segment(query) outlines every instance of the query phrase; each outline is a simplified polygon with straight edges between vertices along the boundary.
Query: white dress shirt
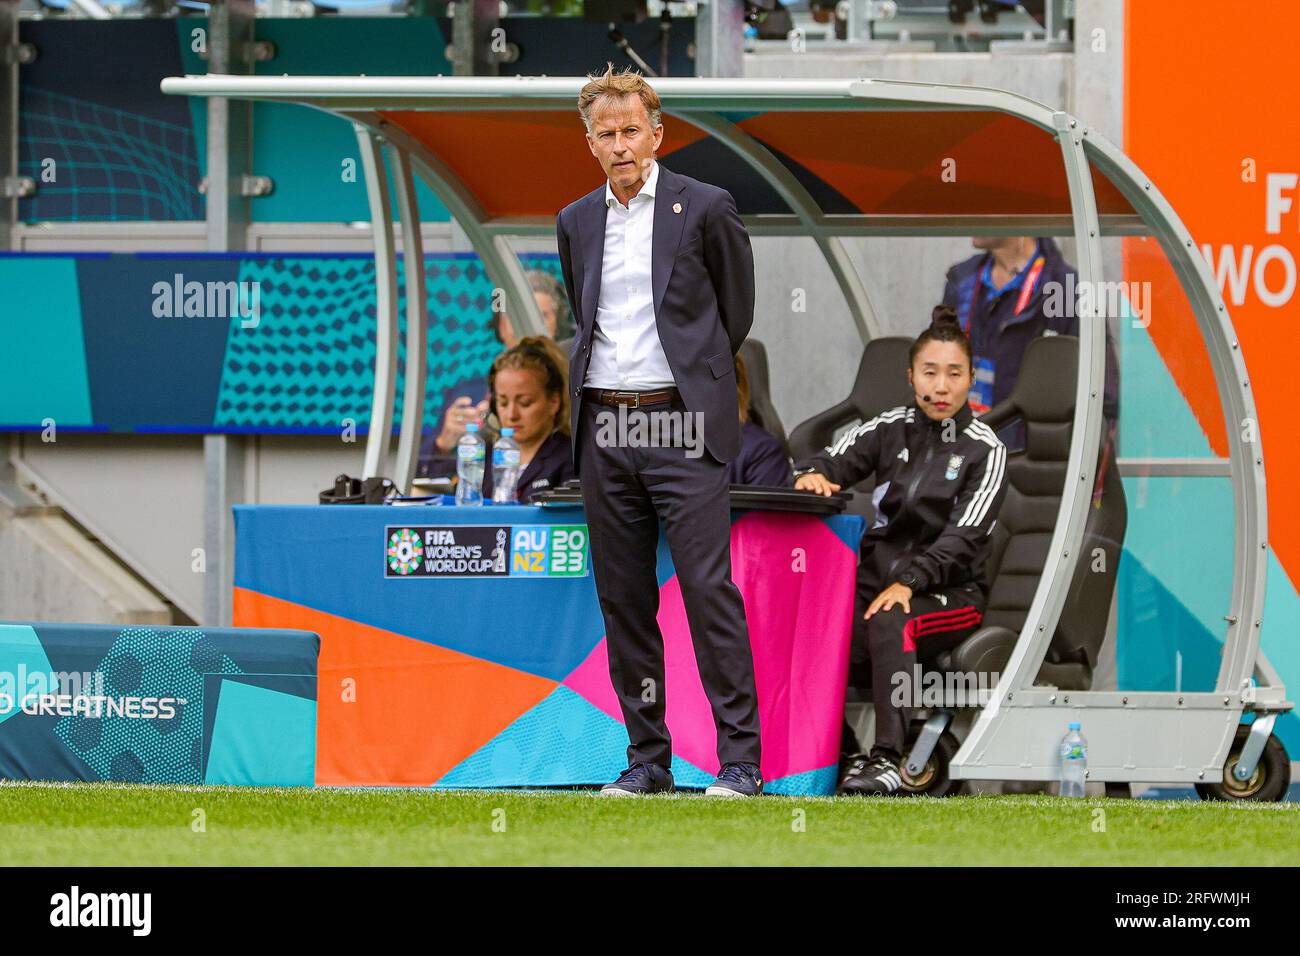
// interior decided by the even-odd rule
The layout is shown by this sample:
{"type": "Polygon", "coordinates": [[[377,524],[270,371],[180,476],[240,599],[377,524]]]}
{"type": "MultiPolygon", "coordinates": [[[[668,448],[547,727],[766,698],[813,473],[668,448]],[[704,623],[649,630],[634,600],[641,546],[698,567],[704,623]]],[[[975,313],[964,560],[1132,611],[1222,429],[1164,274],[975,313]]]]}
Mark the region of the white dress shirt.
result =
{"type": "Polygon", "coordinates": [[[673,386],[675,382],[658,335],[651,282],[652,244],[655,198],[659,169],[657,162],[652,162],[650,175],[626,208],[615,196],[607,180],[606,195],[607,212],[601,282],[592,339],[591,354],[584,384],[589,387],[643,391],[673,386]]]}

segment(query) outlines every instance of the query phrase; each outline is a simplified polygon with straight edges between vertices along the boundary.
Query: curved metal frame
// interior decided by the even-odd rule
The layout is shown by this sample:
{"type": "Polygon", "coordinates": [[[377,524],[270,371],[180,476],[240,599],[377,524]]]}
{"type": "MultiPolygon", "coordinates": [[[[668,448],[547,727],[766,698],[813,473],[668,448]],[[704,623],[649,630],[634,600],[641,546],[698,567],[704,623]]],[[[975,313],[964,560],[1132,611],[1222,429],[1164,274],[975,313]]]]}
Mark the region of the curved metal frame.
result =
{"type": "MultiPolygon", "coordinates": [[[[1272,714],[1290,707],[1258,647],[1265,581],[1266,519],[1262,453],[1257,442],[1248,447],[1239,428],[1228,427],[1236,523],[1233,591],[1222,667],[1213,693],[1062,691],[1031,686],[1058,622],[1082,540],[1100,433],[1105,338],[1094,315],[1081,317],[1076,415],[1069,455],[1070,488],[1063,495],[1050,553],[1008,669],[951,765],[954,778],[1051,779],[1056,774],[1055,729],[1086,710],[1094,738],[1092,779],[1161,782],[1195,781],[1220,771],[1243,709],[1272,714]],[[1251,669],[1270,684],[1250,686],[1251,669]],[[1142,744],[1158,739],[1159,749],[1142,744]]],[[[1122,152],[1068,115],[1021,96],[998,90],[881,80],[831,81],[807,80],[663,79],[654,81],[665,111],[710,132],[745,160],[786,200],[795,215],[751,218],[758,234],[814,235],[865,338],[875,332],[868,296],[837,237],[847,235],[948,235],[982,231],[1024,231],[1026,217],[981,217],[943,221],[821,215],[805,190],[766,147],[720,116],[721,112],[759,106],[768,109],[986,110],[1010,114],[1059,138],[1072,208],[1069,225],[1077,241],[1080,282],[1101,280],[1101,234],[1141,234],[1144,224],[1158,237],[1193,307],[1214,371],[1220,400],[1231,422],[1256,417],[1243,360],[1214,279],[1170,205],[1122,152]],[[1131,217],[1098,218],[1090,173],[1091,160],[1122,191],[1137,213],[1137,229],[1131,217]]],[[[506,235],[548,233],[554,226],[545,220],[490,220],[448,169],[422,145],[381,118],[378,109],[424,107],[442,110],[571,109],[582,78],[370,78],[210,76],[164,79],[163,92],[290,101],[339,114],[382,134],[415,160],[425,179],[461,224],[491,273],[523,306],[522,316],[536,317],[517,258],[508,254],[506,235]]],[[[1052,217],[1032,217],[1038,234],[1060,230],[1052,217]]]]}
{"type": "Polygon", "coordinates": [[[406,346],[404,370],[404,400],[393,479],[400,488],[410,493],[421,442],[427,372],[427,290],[425,280],[423,242],[410,158],[403,149],[389,148],[401,226],[406,314],[406,346]]]}
{"type": "Polygon", "coordinates": [[[819,226],[820,209],[807,190],[767,147],[719,114],[668,110],[668,114],[678,117],[714,136],[736,153],[770,185],[797,216],[805,232],[813,237],[849,305],[851,315],[864,343],[883,334],[869,295],[840,238],[819,226]]]}
{"type": "Polygon", "coordinates": [[[352,121],[362,123],[379,132],[413,158],[415,170],[452,214],[478,254],[490,279],[505,292],[508,305],[507,314],[518,333],[522,335],[545,334],[544,323],[524,271],[509,244],[508,235],[485,229],[488,218],[480,203],[464,188],[451,170],[423,144],[374,112],[364,111],[347,114],[352,121]]]}
{"type": "MultiPolygon", "coordinates": [[[[993,733],[999,709],[1014,701],[1015,693],[1032,686],[1044,658],[1064,606],[1066,586],[1074,574],[1079,559],[1101,435],[1102,397],[1098,384],[1104,380],[1104,332],[1099,335],[1099,314],[1091,309],[1098,297],[1090,296],[1088,312],[1079,314],[1079,372],[1076,378],[1075,418],[1065,477],[1075,490],[1063,494],[1042,580],[1050,576],[1064,583],[1059,588],[1038,588],[1013,654],[985,709],[985,718],[976,722],[966,742],[972,752],[985,745],[984,737],[993,733]]],[[[1061,111],[1053,115],[1076,216],[1077,271],[1081,287],[1098,288],[1102,277],[1102,260],[1094,194],[1087,161],[1082,149],[1076,121],[1061,111]]]]}
{"type": "MultiPolygon", "coordinates": [[[[1247,685],[1257,657],[1270,684],[1278,684],[1276,674],[1258,652],[1265,590],[1267,513],[1263,453],[1259,442],[1248,443],[1243,436],[1244,423],[1259,419],[1244,360],[1224,302],[1208,263],[1195,247],[1193,239],[1172,207],[1128,157],[1107,140],[1084,133],[1084,149],[1139,213],[1147,212],[1156,234],[1191,303],[1204,341],[1218,345],[1208,349],[1226,420],[1229,454],[1228,460],[1234,492],[1236,543],[1233,589],[1230,601],[1229,628],[1245,632],[1233,657],[1225,653],[1216,682],[1216,690],[1237,693],[1247,685]]],[[[1281,704],[1284,695],[1279,687],[1262,697],[1281,704]]]]}
{"type": "Polygon", "coordinates": [[[402,491],[411,491],[421,442],[427,371],[427,293],[424,281],[421,223],[412,173],[414,168],[452,212],[479,254],[489,277],[506,292],[508,317],[520,335],[544,334],[544,324],[527,278],[505,235],[489,233],[482,228],[485,217],[480,205],[459,184],[442,163],[420,143],[374,113],[350,114],[360,142],[374,242],[377,289],[377,322],[374,401],[365,452],[363,477],[376,477],[384,471],[390,452],[397,360],[397,317],[396,255],[392,239],[393,222],[383,152],[385,145],[393,167],[395,193],[402,231],[406,301],[406,350],[403,410],[393,480],[402,491]],[[410,267],[412,260],[421,263],[417,270],[410,267]]]}
{"type": "Polygon", "coordinates": [[[391,440],[396,370],[398,325],[397,314],[398,303],[395,254],[389,193],[381,140],[368,127],[356,126],[371,217],[376,279],[376,348],[375,373],[370,426],[364,453],[363,477],[380,476],[387,462],[391,440]]]}

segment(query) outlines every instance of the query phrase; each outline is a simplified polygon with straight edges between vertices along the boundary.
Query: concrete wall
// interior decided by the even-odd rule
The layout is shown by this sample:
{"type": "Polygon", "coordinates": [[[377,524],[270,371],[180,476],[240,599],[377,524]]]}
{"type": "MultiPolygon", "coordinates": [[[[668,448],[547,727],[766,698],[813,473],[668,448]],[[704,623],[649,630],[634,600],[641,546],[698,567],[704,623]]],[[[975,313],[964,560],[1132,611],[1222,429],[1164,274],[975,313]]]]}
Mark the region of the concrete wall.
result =
{"type": "MultiPolygon", "coordinates": [[[[45,500],[67,512],[105,547],[134,570],[146,584],[196,622],[203,618],[203,585],[211,557],[203,550],[203,454],[201,438],[190,436],[111,436],[66,434],[48,445],[25,435],[11,456],[19,480],[41,491],[45,500]]],[[[318,492],[331,484],[337,473],[361,474],[363,439],[350,445],[337,439],[308,436],[254,436],[236,439],[246,444],[244,482],[249,502],[316,503],[318,492]]],[[[0,538],[0,566],[12,568],[25,562],[25,552],[11,539],[0,538]]],[[[50,594],[62,588],[51,584],[50,594]]]]}
{"type": "Polygon", "coordinates": [[[55,508],[16,509],[0,503],[0,619],[11,621],[31,620],[127,624],[171,624],[172,610],[55,508]]]}

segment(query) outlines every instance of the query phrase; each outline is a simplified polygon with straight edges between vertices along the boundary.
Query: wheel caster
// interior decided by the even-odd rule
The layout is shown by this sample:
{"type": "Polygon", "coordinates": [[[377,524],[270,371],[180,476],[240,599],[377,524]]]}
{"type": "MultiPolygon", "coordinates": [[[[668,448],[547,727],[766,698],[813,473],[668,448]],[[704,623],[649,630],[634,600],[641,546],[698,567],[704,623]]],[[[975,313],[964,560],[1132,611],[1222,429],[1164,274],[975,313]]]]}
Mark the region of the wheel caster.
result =
{"type": "Polygon", "coordinates": [[[1250,733],[1250,725],[1242,725],[1238,728],[1224,768],[1221,782],[1194,785],[1197,792],[1204,800],[1234,801],[1277,802],[1284,798],[1290,782],[1290,762],[1284,746],[1275,735],[1270,735],[1253,773],[1247,780],[1237,780],[1233,773],[1244,744],[1250,733]]]}

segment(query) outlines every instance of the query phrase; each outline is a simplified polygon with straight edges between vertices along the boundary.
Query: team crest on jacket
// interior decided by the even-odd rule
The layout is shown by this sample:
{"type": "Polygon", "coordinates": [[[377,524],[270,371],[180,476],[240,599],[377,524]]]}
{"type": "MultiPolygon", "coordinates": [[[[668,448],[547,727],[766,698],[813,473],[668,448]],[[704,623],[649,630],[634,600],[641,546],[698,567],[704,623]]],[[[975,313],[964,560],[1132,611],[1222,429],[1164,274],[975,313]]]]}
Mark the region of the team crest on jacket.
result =
{"type": "Polygon", "coordinates": [[[959,469],[964,461],[964,456],[960,455],[950,455],[944,477],[948,480],[954,480],[957,478],[959,469]]]}

